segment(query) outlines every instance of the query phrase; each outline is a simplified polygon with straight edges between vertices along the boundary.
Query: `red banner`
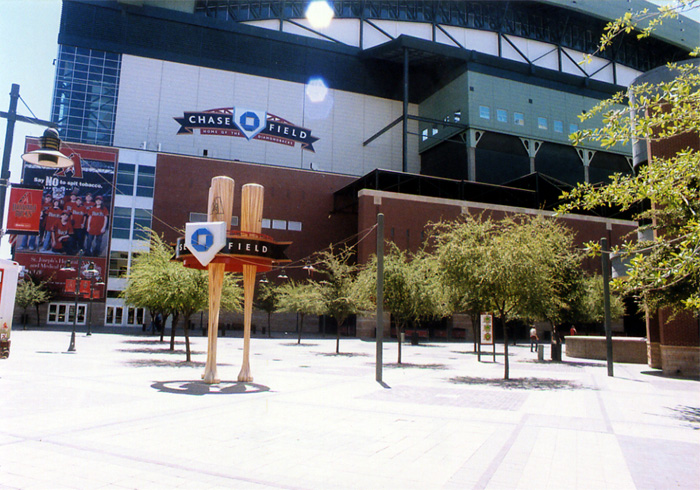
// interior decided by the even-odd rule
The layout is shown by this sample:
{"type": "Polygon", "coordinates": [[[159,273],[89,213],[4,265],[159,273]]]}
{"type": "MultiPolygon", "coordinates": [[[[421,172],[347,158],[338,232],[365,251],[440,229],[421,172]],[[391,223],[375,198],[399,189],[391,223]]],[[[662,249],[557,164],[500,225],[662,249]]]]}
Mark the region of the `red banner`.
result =
{"type": "Polygon", "coordinates": [[[81,280],[80,283],[80,293],[89,297],[91,287],[90,280],[81,280]]]}
{"type": "Polygon", "coordinates": [[[22,234],[38,234],[39,232],[41,211],[42,207],[42,188],[29,187],[13,184],[10,190],[10,195],[7,222],[7,233],[22,234]]]}
{"type": "Polygon", "coordinates": [[[68,293],[75,293],[76,289],[76,279],[66,279],[65,284],[65,292],[68,293]]]}

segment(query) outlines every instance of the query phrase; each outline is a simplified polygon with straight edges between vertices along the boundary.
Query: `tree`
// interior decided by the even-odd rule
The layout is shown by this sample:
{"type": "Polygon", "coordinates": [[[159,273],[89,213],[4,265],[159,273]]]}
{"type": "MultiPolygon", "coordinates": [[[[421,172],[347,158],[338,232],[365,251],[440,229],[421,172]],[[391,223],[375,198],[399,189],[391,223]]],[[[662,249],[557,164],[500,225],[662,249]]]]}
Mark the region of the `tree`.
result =
{"type": "Polygon", "coordinates": [[[254,303],[256,308],[267,313],[267,325],[268,337],[271,337],[271,314],[278,309],[279,295],[278,286],[269,282],[263,282],[261,281],[257,288],[254,303]]]}
{"type": "MultiPolygon", "coordinates": [[[[191,354],[189,334],[189,319],[191,315],[206,308],[208,303],[208,278],[205,271],[185,268],[181,263],[172,261],[173,249],[168,245],[156,233],[151,232],[150,251],[138,255],[134,260],[127,276],[127,285],[122,294],[126,304],[146,308],[150,311],[163,314],[163,324],[169,315],[173,316],[169,349],[174,351],[176,328],[181,315],[185,322],[184,330],[186,349],[186,361],[191,362],[191,354]]],[[[235,310],[240,308],[240,288],[234,278],[226,274],[222,294],[222,308],[235,310]]],[[[161,330],[161,342],[164,335],[161,330]]]]}
{"type": "MultiPolygon", "coordinates": [[[[602,207],[615,207],[636,212],[636,218],[649,224],[644,226],[654,232],[651,240],[627,240],[618,250],[631,261],[628,276],[612,282],[618,291],[635,296],[645,307],[653,309],[661,307],[700,309],[700,144],[692,148],[682,148],[674,155],[655,158],[632,175],[615,175],[607,186],[582,184],[563,196],[570,201],[558,211],[590,210],[602,207]]],[[[669,64],[670,80],[655,84],[643,83],[630,86],[628,93],[619,93],[580,116],[582,121],[602,116],[603,126],[580,131],[571,137],[575,145],[585,141],[598,142],[605,147],[637,140],[659,141],[681,136],[700,138],[700,64],[696,63],[669,64]]],[[[647,11],[626,15],[612,23],[601,41],[601,49],[605,49],[614,37],[640,28],[642,36],[648,35],[663,19],[676,16],[680,10],[697,7],[700,3],[694,0],[682,0],[674,6],[667,6],[653,14],[647,11]],[[650,22],[645,26],[639,22],[650,18],[650,22]]],[[[589,244],[591,251],[598,250],[597,244],[589,244]]],[[[699,49],[690,54],[698,56],[699,49]]]]}
{"type": "Polygon", "coordinates": [[[461,270],[479,267],[483,258],[477,254],[463,254],[462,251],[474,247],[480,247],[488,243],[492,223],[488,220],[474,219],[464,226],[458,226],[451,222],[437,224],[434,228],[437,249],[435,255],[437,257],[439,277],[449,299],[452,311],[468,314],[471,320],[474,343],[474,353],[477,349],[479,320],[481,314],[489,309],[489,298],[485,296],[486,290],[481,287],[481,277],[477,274],[463,274],[461,270]],[[475,261],[470,265],[468,261],[475,261]]]}
{"type": "MultiPolygon", "coordinates": [[[[583,323],[587,323],[602,324],[604,320],[604,296],[603,277],[597,274],[590,276],[586,276],[583,280],[583,293],[580,297],[576,309],[576,321],[583,323]]],[[[617,294],[610,294],[610,302],[611,318],[614,320],[621,318],[625,312],[625,307],[621,297],[617,294]]]]}
{"type": "Polygon", "coordinates": [[[306,315],[319,315],[324,313],[324,302],[319,288],[316,284],[309,281],[303,282],[297,282],[293,280],[289,281],[278,287],[277,296],[278,309],[281,311],[293,312],[300,315],[300,319],[298,331],[298,344],[300,344],[302,335],[304,319],[306,315]]]}
{"type": "MultiPolygon", "coordinates": [[[[401,337],[407,325],[413,323],[415,328],[422,319],[447,316],[449,314],[447,300],[437,274],[437,262],[434,257],[422,250],[413,255],[409,252],[398,248],[394,243],[390,243],[384,259],[384,309],[390,312],[397,326],[397,363],[402,364],[402,348],[401,337]]],[[[357,284],[360,290],[356,295],[363,310],[376,309],[377,258],[373,255],[366,266],[358,275],[357,284]]]]}
{"type": "Polygon", "coordinates": [[[360,300],[356,295],[355,283],[358,267],[353,262],[352,249],[346,248],[338,251],[331,248],[320,253],[314,266],[325,279],[317,284],[323,299],[325,313],[334,318],[337,324],[336,345],[336,353],[339,353],[340,330],[349,316],[358,313],[360,309],[360,300]]]}
{"type": "Polygon", "coordinates": [[[26,329],[27,317],[27,308],[34,306],[37,308],[37,324],[40,320],[38,306],[46,302],[51,298],[51,294],[46,288],[46,282],[35,279],[31,276],[28,276],[18,282],[15,299],[15,304],[19,307],[23,309],[23,329],[26,329]]]}
{"type": "Polygon", "coordinates": [[[564,289],[563,276],[557,273],[557,263],[571,252],[565,245],[571,241],[565,236],[570,232],[556,221],[539,217],[514,216],[495,221],[489,218],[465,216],[461,220],[438,224],[435,237],[437,244],[436,253],[443,272],[447,277],[467,276],[465,283],[478,285],[487,309],[496,312],[502,327],[504,342],[504,379],[509,379],[508,336],[505,321],[516,318],[526,320],[536,317],[542,318],[547,311],[552,311],[561,300],[561,293],[564,289]]]}

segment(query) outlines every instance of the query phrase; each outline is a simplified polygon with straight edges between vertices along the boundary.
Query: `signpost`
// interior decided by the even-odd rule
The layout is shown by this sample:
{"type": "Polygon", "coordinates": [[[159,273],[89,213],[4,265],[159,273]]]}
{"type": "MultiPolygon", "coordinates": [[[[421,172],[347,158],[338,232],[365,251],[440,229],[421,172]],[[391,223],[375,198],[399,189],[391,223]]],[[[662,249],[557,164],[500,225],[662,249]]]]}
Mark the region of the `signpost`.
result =
{"type": "Polygon", "coordinates": [[[493,361],[496,362],[495,344],[494,340],[493,319],[493,315],[489,314],[481,314],[480,317],[480,331],[479,354],[479,359],[480,361],[481,349],[481,345],[493,345],[493,361]]]}

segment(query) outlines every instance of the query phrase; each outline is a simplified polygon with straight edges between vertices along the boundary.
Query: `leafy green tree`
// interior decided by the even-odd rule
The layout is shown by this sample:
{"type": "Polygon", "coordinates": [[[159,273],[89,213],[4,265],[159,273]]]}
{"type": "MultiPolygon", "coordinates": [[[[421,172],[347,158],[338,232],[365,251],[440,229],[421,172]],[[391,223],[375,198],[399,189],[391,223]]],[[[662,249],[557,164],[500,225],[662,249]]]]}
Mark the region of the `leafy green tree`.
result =
{"type": "Polygon", "coordinates": [[[290,280],[278,287],[277,296],[278,309],[281,311],[292,312],[296,313],[300,315],[300,321],[298,331],[298,344],[300,344],[302,335],[304,319],[306,315],[320,315],[325,313],[324,300],[318,285],[309,281],[303,282],[298,282],[290,280]]]}
{"type": "Polygon", "coordinates": [[[332,247],[319,254],[313,267],[326,279],[316,284],[323,299],[325,313],[334,318],[337,324],[336,345],[336,353],[339,354],[340,331],[348,317],[361,311],[360,299],[354,294],[358,291],[355,286],[356,276],[359,269],[353,262],[352,249],[346,248],[335,251],[332,247]]]}
{"type": "MultiPolygon", "coordinates": [[[[583,279],[583,293],[580,297],[576,309],[576,322],[594,324],[602,324],[604,320],[604,287],[602,275],[597,275],[587,276],[583,279]]],[[[625,308],[624,303],[618,294],[610,294],[610,303],[611,317],[614,321],[619,319],[625,314],[625,308]]]]}
{"type": "Polygon", "coordinates": [[[504,343],[504,379],[509,379],[508,336],[506,321],[510,319],[527,319],[544,316],[545,312],[554,310],[564,287],[562,276],[556,270],[557,263],[571,251],[563,245],[569,241],[561,236],[570,232],[554,220],[524,216],[511,216],[496,222],[490,218],[465,216],[461,220],[439,224],[436,236],[438,260],[446,276],[455,278],[460,274],[468,276],[467,283],[478,283],[487,308],[497,314],[503,331],[504,343]],[[476,234],[480,239],[470,238],[470,234],[476,234]]]}
{"type": "Polygon", "coordinates": [[[486,295],[486,290],[481,287],[481,277],[476,274],[464,274],[460,271],[466,268],[471,270],[477,267],[481,267],[483,257],[477,254],[465,254],[461,251],[474,247],[481,247],[486,245],[490,239],[489,234],[493,223],[487,220],[483,221],[479,218],[470,220],[463,226],[456,226],[454,222],[440,223],[434,227],[435,238],[437,246],[435,254],[437,261],[439,276],[453,312],[465,313],[470,317],[474,342],[474,352],[476,352],[479,334],[479,324],[480,314],[490,309],[489,299],[486,295]],[[475,261],[471,265],[468,261],[475,261]]]}
{"type": "Polygon", "coordinates": [[[271,337],[271,314],[278,309],[279,295],[278,287],[274,283],[266,282],[261,282],[258,286],[256,290],[254,306],[258,309],[267,313],[267,325],[268,337],[271,337]]]}
{"type": "Polygon", "coordinates": [[[27,308],[34,306],[37,310],[37,325],[40,321],[38,306],[50,300],[52,294],[46,288],[46,282],[36,279],[28,274],[24,279],[18,282],[15,299],[15,304],[23,310],[23,329],[26,329],[27,317],[27,308]]]}
{"type": "MultiPolygon", "coordinates": [[[[637,220],[650,223],[647,227],[653,231],[653,238],[646,240],[629,239],[618,250],[631,261],[628,276],[613,281],[614,287],[626,295],[635,295],[644,306],[653,309],[661,307],[700,309],[700,238],[700,144],[693,148],[681,148],[675,155],[656,157],[632,175],[615,175],[610,184],[603,186],[583,184],[563,196],[570,201],[560,208],[561,212],[609,207],[615,207],[625,210],[644,210],[637,213],[637,220]]],[[[700,135],[700,63],[681,63],[667,66],[671,75],[667,81],[654,84],[644,83],[631,86],[628,93],[619,93],[578,117],[583,121],[602,117],[603,125],[576,133],[571,138],[574,143],[597,142],[606,147],[635,140],[660,141],[681,136],[696,140],[700,135]]],[[[644,11],[627,15],[610,24],[608,31],[601,40],[600,49],[606,49],[615,37],[638,30],[645,37],[666,18],[674,17],[684,9],[697,7],[700,3],[694,0],[682,0],[674,5],[665,6],[657,12],[644,11]]],[[[597,244],[589,244],[592,251],[598,250],[597,244]]],[[[698,55],[700,50],[696,49],[691,55],[698,55]]]]}
{"type": "MultiPolygon", "coordinates": [[[[447,316],[449,313],[448,302],[437,273],[437,262],[433,256],[421,250],[414,255],[407,251],[399,249],[394,243],[389,243],[384,259],[384,309],[390,312],[397,326],[397,363],[402,364],[402,350],[401,337],[407,325],[412,324],[417,327],[418,323],[424,319],[447,316]]],[[[363,310],[376,309],[377,257],[373,256],[357,277],[357,284],[360,289],[356,295],[363,310]]]]}
{"type": "MultiPolygon", "coordinates": [[[[157,234],[152,232],[149,251],[138,255],[134,260],[127,276],[127,285],[122,294],[126,304],[145,308],[152,312],[157,312],[163,314],[163,321],[172,315],[170,350],[174,350],[176,330],[179,318],[183,317],[185,323],[184,330],[187,362],[191,362],[191,354],[189,334],[189,319],[191,315],[206,308],[208,304],[208,277],[206,271],[185,268],[181,263],[172,261],[173,249],[162,240],[157,234]]],[[[236,280],[226,274],[222,295],[222,309],[240,309],[240,298],[242,294],[236,280]]]]}

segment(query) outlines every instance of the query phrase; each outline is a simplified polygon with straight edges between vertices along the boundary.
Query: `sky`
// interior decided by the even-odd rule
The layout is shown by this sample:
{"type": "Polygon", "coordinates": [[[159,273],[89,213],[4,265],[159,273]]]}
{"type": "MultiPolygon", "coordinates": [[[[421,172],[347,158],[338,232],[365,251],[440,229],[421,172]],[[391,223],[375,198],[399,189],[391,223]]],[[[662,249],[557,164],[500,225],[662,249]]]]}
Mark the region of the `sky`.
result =
{"type": "MultiPolygon", "coordinates": [[[[11,87],[13,83],[20,85],[20,98],[17,110],[18,114],[50,121],[51,100],[55,73],[54,61],[58,51],[57,43],[61,8],[61,0],[0,0],[0,111],[8,112],[9,108],[11,87]]],[[[21,156],[24,152],[24,141],[26,136],[40,136],[46,127],[18,122],[15,127],[10,164],[10,182],[18,183],[21,176],[21,156]]],[[[10,251],[7,237],[3,237],[0,246],[0,258],[10,258],[10,251]]],[[[0,146],[4,152],[6,129],[6,119],[0,117],[0,146]]]]}
{"type": "MultiPolygon", "coordinates": [[[[50,121],[51,100],[55,73],[54,61],[57,55],[58,45],[57,43],[61,8],[61,0],[0,0],[0,110],[7,112],[9,108],[11,85],[15,83],[20,85],[20,100],[18,104],[18,114],[50,121]]],[[[19,182],[21,175],[21,156],[23,152],[25,136],[41,136],[45,128],[41,126],[17,122],[15,127],[10,166],[11,175],[10,182],[19,182]]],[[[7,237],[3,237],[0,243],[0,258],[10,258],[10,251],[7,237]]],[[[5,148],[6,120],[0,117],[0,148],[5,148]]],[[[700,8],[689,16],[695,20],[700,22],[700,8]]],[[[658,1],[654,3],[664,4],[671,2],[658,1]]]]}

